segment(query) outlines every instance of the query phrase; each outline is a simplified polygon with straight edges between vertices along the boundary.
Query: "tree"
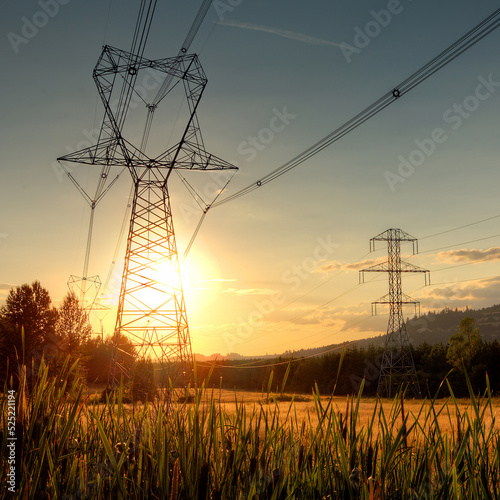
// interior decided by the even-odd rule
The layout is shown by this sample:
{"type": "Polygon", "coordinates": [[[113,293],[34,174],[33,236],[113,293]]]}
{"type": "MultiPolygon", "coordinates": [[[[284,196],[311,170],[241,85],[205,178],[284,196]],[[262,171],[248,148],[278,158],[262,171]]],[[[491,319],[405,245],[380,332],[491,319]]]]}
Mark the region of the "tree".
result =
{"type": "Polygon", "coordinates": [[[59,311],[55,328],[57,337],[60,339],[60,351],[56,357],[50,361],[49,365],[51,374],[58,377],[68,357],[70,365],[75,365],[70,375],[69,386],[76,379],[81,383],[85,383],[85,365],[89,357],[87,353],[86,344],[90,342],[92,329],[88,319],[88,314],[80,304],[76,295],[73,291],[69,291],[65,297],[59,311]]]}
{"type": "Polygon", "coordinates": [[[464,317],[460,323],[458,332],[450,337],[447,350],[447,359],[450,364],[461,371],[470,372],[474,356],[481,350],[482,342],[479,332],[474,319],[470,317],[464,317]]]}
{"type": "Polygon", "coordinates": [[[89,322],[87,313],[81,306],[75,293],[71,290],[65,297],[60,309],[56,326],[56,333],[64,341],[64,350],[74,356],[82,353],[82,347],[91,339],[92,328],[89,322]]]}
{"type": "Polygon", "coordinates": [[[60,349],[60,340],[55,331],[58,312],[52,305],[51,299],[48,291],[42,287],[39,281],[34,281],[31,285],[24,284],[10,290],[5,305],[0,308],[0,337],[2,341],[4,354],[9,361],[11,368],[24,360],[29,367],[34,358],[36,367],[44,354],[46,359],[56,356],[60,349]],[[24,331],[24,347],[22,339],[24,331]]]}

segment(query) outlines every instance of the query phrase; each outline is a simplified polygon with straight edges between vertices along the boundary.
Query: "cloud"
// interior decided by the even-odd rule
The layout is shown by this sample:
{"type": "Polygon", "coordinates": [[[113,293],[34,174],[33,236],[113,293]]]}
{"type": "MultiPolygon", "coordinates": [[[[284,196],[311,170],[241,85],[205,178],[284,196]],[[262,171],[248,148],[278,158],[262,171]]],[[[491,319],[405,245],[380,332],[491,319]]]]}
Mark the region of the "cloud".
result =
{"type": "Polygon", "coordinates": [[[219,282],[233,282],[237,281],[236,279],[232,279],[214,278],[216,279],[199,280],[200,283],[219,282]]]}
{"type": "Polygon", "coordinates": [[[325,273],[327,273],[335,271],[342,269],[343,266],[337,261],[330,261],[324,263],[317,268],[314,272],[325,273]]]}
{"type": "Polygon", "coordinates": [[[7,290],[11,291],[10,290],[10,289],[15,288],[16,285],[8,284],[4,283],[0,283],[0,291],[7,290]]]}
{"type": "Polygon", "coordinates": [[[467,262],[473,262],[487,260],[496,260],[500,259],[500,247],[493,247],[486,250],[476,249],[467,249],[453,250],[445,252],[441,252],[437,254],[438,258],[446,262],[454,263],[467,262]]]}
{"type": "Polygon", "coordinates": [[[357,271],[373,266],[373,265],[383,263],[380,259],[376,260],[372,259],[367,259],[362,261],[351,263],[346,264],[342,264],[337,261],[329,261],[321,264],[314,272],[327,273],[339,270],[350,271],[357,271]]]}
{"type": "Polygon", "coordinates": [[[249,30],[260,31],[291,39],[308,44],[326,46],[333,46],[342,48],[342,44],[314,37],[300,33],[261,25],[255,25],[250,23],[246,23],[234,21],[226,21],[218,23],[225,26],[240,28],[249,30]]]}
{"type": "Polygon", "coordinates": [[[308,307],[298,307],[284,310],[277,310],[265,315],[265,320],[270,323],[282,324],[285,323],[291,325],[325,325],[322,311],[312,310],[308,307]]]}
{"type": "Polygon", "coordinates": [[[242,289],[228,288],[230,289],[223,290],[222,293],[229,293],[237,295],[271,295],[275,293],[275,291],[270,289],[260,289],[256,288],[246,289],[242,289]]]}
{"type": "Polygon", "coordinates": [[[434,286],[424,289],[422,304],[427,306],[429,302],[434,305],[431,301],[439,301],[437,306],[441,308],[459,306],[466,302],[476,307],[481,306],[491,305],[491,303],[498,303],[498,298],[500,294],[500,276],[460,283],[451,283],[440,286],[434,286]]]}
{"type": "Polygon", "coordinates": [[[372,266],[384,262],[379,259],[375,260],[376,259],[365,259],[365,260],[348,264],[344,265],[344,269],[347,270],[361,270],[372,266]]]}

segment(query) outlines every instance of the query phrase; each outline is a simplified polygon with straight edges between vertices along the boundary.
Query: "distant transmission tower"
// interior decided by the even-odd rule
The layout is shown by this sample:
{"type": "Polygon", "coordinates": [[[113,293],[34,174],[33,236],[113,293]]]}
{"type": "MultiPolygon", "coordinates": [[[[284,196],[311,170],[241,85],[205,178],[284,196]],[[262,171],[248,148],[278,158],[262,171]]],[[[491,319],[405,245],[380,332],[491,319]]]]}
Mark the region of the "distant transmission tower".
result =
{"type": "MultiPolygon", "coordinates": [[[[59,158],[59,160],[103,167],[101,177],[106,178],[112,167],[128,168],[134,184],[134,196],[113,343],[114,347],[110,373],[110,384],[114,386],[123,375],[128,375],[124,361],[128,355],[122,348],[122,337],[126,336],[136,348],[139,357],[161,364],[162,373],[168,375],[175,385],[185,383],[192,369],[192,352],[168,188],[168,181],[173,170],[207,171],[232,169],[236,167],[205,151],[196,111],[207,81],[197,56],[186,54],[187,50],[211,2],[205,0],[177,57],[154,60],[143,58],[144,47],[150,27],[156,0],[149,0],[149,9],[141,8],[130,52],[105,46],[92,73],[105,109],[105,114],[98,140],[95,145],[59,158]],[[188,119],[179,142],[157,156],[150,156],[145,152],[155,109],[176,85],[183,87],[188,109],[188,119]],[[145,103],[146,123],[139,148],[134,145],[124,131],[125,122],[131,108],[131,97],[139,94],[136,88],[138,79],[142,82],[163,81],[155,98],[148,104],[140,97],[145,103]]],[[[169,383],[164,376],[162,385],[169,383]]]]}
{"type": "Polygon", "coordinates": [[[381,272],[388,273],[389,279],[389,293],[371,304],[376,315],[376,305],[381,304],[389,304],[390,312],[384,351],[381,364],[377,392],[381,396],[391,397],[401,387],[411,389],[416,397],[422,396],[420,390],[408,335],[403,315],[403,304],[414,304],[416,310],[419,303],[403,293],[402,288],[402,273],[425,273],[425,281],[427,286],[430,272],[401,260],[401,242],[411,242],[413,246],[413,254],[418,252],[418,240],[400,229],[389,229],[370,240],[370,251],[374,251],[376,241],[387,241],[388,249],[388,258],[386,262],[366,268],[360,271],[360,278],[364,283],[364,272],[381,272]]]}

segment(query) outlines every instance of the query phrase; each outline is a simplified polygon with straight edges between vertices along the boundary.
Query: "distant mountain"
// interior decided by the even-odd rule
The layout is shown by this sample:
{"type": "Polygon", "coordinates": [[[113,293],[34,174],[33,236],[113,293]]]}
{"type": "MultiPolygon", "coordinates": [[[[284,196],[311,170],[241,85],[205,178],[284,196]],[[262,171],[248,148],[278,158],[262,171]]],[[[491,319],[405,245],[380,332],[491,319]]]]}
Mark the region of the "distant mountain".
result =
{"type": "Polygon", "coordinates": [[[248,358],[237,353],[230,353],[226,355],[223,355],[219,353],[215,353],[208,356],[199,353],[195,353],[194,356],[197,361],[201,361],[206,362],[211,361],[234,360],[238,360],[245,359],[248,358]]]}
{"type": "MultiPolygon", "coordinates": [[[[496,339],[500,341],[500,304],[477,310],[467,308],[463,310],[453,309],[444,309],[438,312],[433,312],[407,320],[406,324],[409,337],[412,344],[416,346],[425,343],[434,344],[441,343],[446,344],[451,336],[457,332],[461,321],[465,317],[473,317],[476,321],[476,325],[483,340],[490,342],[496,339]]],[[[231,353],[226,356],[219,354],[214,354],[207,356],[195,354],[196,359],[200,361],[229,360],[265,358],[275,358],[279,356],[286,358],[292,357],[296,358],[312,356],[320,356],[336,348],[341,348],[343,343],[314,348],[291,351],[286,351],[281,354],[277,354],[261,356],[243,356],[237,353],[231,353]]],[[[384,346],[385,335],[362,339],[349,344],[349,348],[363,348],[384,346]]]]}

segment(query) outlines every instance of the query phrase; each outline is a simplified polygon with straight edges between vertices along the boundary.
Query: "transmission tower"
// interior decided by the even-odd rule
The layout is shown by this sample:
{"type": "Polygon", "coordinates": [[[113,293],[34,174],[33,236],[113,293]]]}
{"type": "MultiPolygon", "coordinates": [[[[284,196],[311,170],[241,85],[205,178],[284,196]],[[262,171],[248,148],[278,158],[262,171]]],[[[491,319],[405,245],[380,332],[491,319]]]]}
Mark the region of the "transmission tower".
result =
{"type": "MultiPolygon", "coordinates": [[[[207,171],[237,169],[233,165],[205,151],[196,112],[207,80],[197,56],[185,53],[202,19],[199,15],[177,57],[151,60],[142,56],[154,9],[140,12],[131,52],[105,46],[92,73],[106,111],[97,144],[59,158],[60,161],[103,166],[101,177],[106,178],[112,167],[126,168],[130,172],[134,186],[134,193],[113,343],[113,353],[110,372],[110,383],[112,387],[124,375],[129,375],[123,361],[127,355],[121,348],[123,335],[131,341],[140,357],[160,364],[162,374],[167,374],[174,384],[184,384],[191,371],[192,352],[168,187],[169,177],[174,170],[207,171]],[[178,143],[156,156],[146,154],[146,147],[154,112],[160,103],[178,83],[183,88],[188,107],[188,120],[178,143]],[[131,138],[126,136],[124,127],[137,81],[151,80],[151,74],[163,78],[163,83],[155,99],[145,106],[146,124],[139,148],[134,145],[131,138]]],[[[205,0],[200,11],[206,12],[211,2],[205,0]]],[[[163,377],[162,384],[168,384],[168,379],[163,377]]]]}
{"type": "Polygon", "coordinates": [[[371,272],[379,272],[388,273],[389,281],[389,293],[372,303],[372,312],[376,315],[376,305],[381,304],[388,304],[390,311],[384,351],[381,363],[377,392],[381,396],[391,397],[401,387],[411,389],[416,397],[420,397],[421,395],[409,339],[403,315],[403,304],[414,304],[416,313],[418,302],[402,292],[402,273],[424,273],[426,286],[428,282],[429,271],[401,260],[401,242],[411,242],[413,247],[413,254],[418,252],[418,240],[400,229],[389,229],[370,240],[370,251],[374,251],[376,241],[386,241],[388,248],[388,258],[386,262],[369,267],[360,271],[360,280],[364,283],[364,273],[371,272]]]}

